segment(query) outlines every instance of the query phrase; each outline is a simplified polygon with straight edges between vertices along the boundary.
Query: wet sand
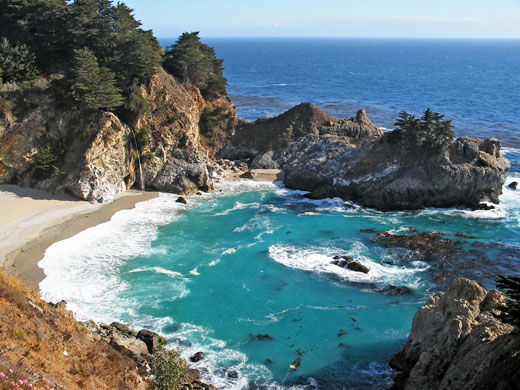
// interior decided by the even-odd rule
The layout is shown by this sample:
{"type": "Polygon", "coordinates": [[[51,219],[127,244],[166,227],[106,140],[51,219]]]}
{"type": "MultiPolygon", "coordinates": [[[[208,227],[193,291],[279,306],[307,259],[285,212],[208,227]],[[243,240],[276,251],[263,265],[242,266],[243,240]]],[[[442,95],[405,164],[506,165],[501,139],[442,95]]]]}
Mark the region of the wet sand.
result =
{"type": "Polygon", "coordinates": [[[129,191],[119,195],[113,202],[102,204],[94,204],[77,200],[71,196],[63,194],[57,195],[33,189],[7,185],[0,185],[0,264],[6,272],[13,272],[17,275],[32,288],[38,291],[38,286],[45,274],[36,264],[42,259],[47,248],[54,243],[71,237],[84,230],[110,220],[115,213],[121,210],[134,208],[136,204],[159,196],[158,192],[147,192],[129,191]]]}

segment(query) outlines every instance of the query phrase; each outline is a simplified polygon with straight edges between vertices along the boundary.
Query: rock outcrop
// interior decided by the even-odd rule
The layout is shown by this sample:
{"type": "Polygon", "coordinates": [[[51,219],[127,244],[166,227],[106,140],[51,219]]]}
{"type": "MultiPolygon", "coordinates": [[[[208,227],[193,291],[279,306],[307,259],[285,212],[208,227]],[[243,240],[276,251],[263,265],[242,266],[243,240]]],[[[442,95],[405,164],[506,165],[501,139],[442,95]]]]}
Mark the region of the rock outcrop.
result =
{"type": "Polygon", "coordinates": [[[366,116],[364,110],[360,110],[354,119],[340,121],[328,116],[311,104],[302,104],[275,118],[256,122],[237,129],[231,144],[222,150],[221,155],[228,158],[251,158],[251,168],[280,167],[285,173],[285,185],[290,188],[308,191],[311,198],[340,197],[368,207],[384,210],[416,209],[426,207],[450,207],[457,206],[481,208],[486,201],[497,203],[510,165],[500,152],[500,142],[495,139],[481,140],[469,137],[462,137],[442,147],[435,147],[421,143],[410,144],[410,141],[394,132],[382,133],[366,116]]]}
{"type": "Polygon", "coordinates": [[[435,294],[415,315],[408,340],[403,350],[393,357],[390,366],[399,371],[393,389],[511,389],[518,388],[520,381],[520,333],[510,325],[503,323],[495,317],[497,306],[505,301],[505,297],[496,290],[487,291],[471,280],[460,278],[454,280],[446,292],[435,294]]]}
{"type": "Polygon", "coordinates": [[[141,179],[147,188],[183,194],[213,189],[214,156],[216,149],[221,148],[238,120],[235,114],[235,108],[227,98],[221,96],[203,97],[198,88],[189,83],[182,83],[159,67],[157,74],[141,87],[142,99],[147,108],[146,112],[135,118],[126,118],[126,123],[113,113],[103,112],[88,113],[60,103],[51,84],[43,80],[34,91],[14,91],[2,93],[2,108],[0,112],[0,182],[34,187],[54,192],[68,191],[80,199],[97,202],[111,201],[115,195],[128,189],[141,179]],[[200,122],[205,115],[211,119],[212,128],[200,126],[200,122]],[[137,148],[133,130],[147,140],[137,148]],[[139,177],[138,154],[142,164],[143,178],[139,177]]]}

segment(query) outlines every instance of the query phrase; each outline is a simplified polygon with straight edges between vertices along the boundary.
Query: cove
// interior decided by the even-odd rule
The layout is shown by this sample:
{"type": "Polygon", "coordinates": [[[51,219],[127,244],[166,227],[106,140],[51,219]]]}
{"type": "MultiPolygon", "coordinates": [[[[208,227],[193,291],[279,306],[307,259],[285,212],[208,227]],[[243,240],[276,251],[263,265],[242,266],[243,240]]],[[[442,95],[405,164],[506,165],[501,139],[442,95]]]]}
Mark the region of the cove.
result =
{"type": "Polygon", "coordinates": [[[202,350],[204,359],[196,363],[204,380],[226,389],[264,388],[269,389],[307,388],[340,389],[386,388],[392,383],[392,373],[386,362],[404,345],[414,313],[439,286],[432,278],[437,263],[420,261],[406,250],[381,246],[376,240],[378,232],[402,233],[438,231],[447,238],[459,241],[467,254],[480,249],[473,244],[486,245],[492,264],[470,264],[456,275],[478,276],[482,283],[491,285],[495,274],[517,264],[501,260],[505,251],[514,252],[518,219],[516,194],[505,189],[502,205],[496,210],[473,212],[465,210],[426,210],[418,212],[382,213],[361,208],[337,199],[314,201],[303,198],[302,193],[279,188],[269,183],[227,182],[219,184],[214,193],[188,197],[188,206],[175,203],[176,196],[168,195],[140,204],[135,210],[120,212],[110,222],[88,230],[50,247],[40,265],[48,276],[40,286],[44,299],[65,300],[79,318],[108,322],[119,320],[137,327],[146,327],[162,333],[172,345],[180,347],[186,359],[202,350]],[[347,270],[330,263],[334,255],[349,255],[371,268],[368,274],[347,270]],[[406,287],[412,293],[392,294],[390,286],[406,287]],[[295,372],[288,367],[299,357],[301,364],[295,372]],[[496,236],[501,236],[501,245],[496,244],[496,236]]]}

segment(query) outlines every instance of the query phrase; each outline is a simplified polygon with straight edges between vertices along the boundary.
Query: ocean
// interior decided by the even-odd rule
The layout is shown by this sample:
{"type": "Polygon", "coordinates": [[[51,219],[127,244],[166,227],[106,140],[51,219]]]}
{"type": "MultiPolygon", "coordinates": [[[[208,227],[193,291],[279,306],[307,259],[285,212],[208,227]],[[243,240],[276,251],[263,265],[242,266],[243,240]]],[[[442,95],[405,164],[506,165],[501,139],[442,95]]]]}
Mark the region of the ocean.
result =
{"type": "Polygon", "coordinates": [[[176,196],[168,194],[117,213],[110,221],[50,246],[40,264],[47,276],[40,286],[44,298],[53,301],[65,299],[78,318],[108,322],[121,321],[160,332],[188,358],[200,350],[206,357],[196,364],[204,380],[224,389],[387,389],[394,375],[387,362],[404,346],[414,313],[432,293],[442,290],[452,278],[464,275],[492,289],[499,274],[520,274],[520,192],[506,187],[513,181],[520,181],[520,145],[518,115],[520,80],[520,41],[381,40],[361,39],[207,39],[225,63],[228,90],[240,116],[247,120],[276,115],[303,101],[314,103],[335,117],[349,118],[362,106],[377,125],[389,129],[402,108],[417,115],[429,107],[454,121],[457,135],[493,136],[503,140],[503,149],[513,166],[497,209],[482,211],[444,209],[383,213],[337,199],[309,200],[302,197],[302,192],[285,189],[280,183],[220,182],[213,193],[189,196],[187,205],[176,203],[176,196]],[[406,249],[386,246],[377,238],[383,232],[408,235],[432,231],[456,243],[455,251],[428,259],[406,249]],[[330,263],[335,255],[352,257],[371,267],[368,274],[346,270],[330,263]],[[295,372],[288,367],[299,357],[301,364],[295,372]]]}

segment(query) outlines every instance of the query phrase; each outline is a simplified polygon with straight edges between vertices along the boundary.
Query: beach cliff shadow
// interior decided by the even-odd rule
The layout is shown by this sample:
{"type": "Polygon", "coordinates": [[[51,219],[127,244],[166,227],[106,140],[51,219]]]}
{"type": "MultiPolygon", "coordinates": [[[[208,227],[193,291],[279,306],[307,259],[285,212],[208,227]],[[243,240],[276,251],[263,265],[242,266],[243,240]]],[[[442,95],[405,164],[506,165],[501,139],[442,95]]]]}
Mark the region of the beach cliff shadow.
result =
{"type": "Polygon", "coordinates": [[[45,200],[68,201],[75,201],[80,202],[80,200],[72,195],[67,193],[52,193],[45,191],[27,187],[21,187],[16,185],[8,184],[0,184],[0,193],[5,192],[13,194],[20,198],[30,198],[34,200],[45,200]]]}

